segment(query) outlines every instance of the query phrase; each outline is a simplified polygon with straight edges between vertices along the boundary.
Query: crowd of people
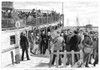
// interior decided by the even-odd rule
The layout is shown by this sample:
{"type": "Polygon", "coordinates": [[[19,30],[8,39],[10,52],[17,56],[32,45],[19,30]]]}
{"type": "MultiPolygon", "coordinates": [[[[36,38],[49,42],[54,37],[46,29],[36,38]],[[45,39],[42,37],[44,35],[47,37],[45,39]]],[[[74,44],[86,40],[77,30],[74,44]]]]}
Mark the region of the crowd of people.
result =
{"type": "Polygon", "coordinates": [[[2,13],[2,17],[5,18],[11,18],[11,10],[3,10],[2,13]]]}
{"type": "MultiPolygon", "coordinates": [[[[57,52],[58,49],[60,52],[64,52],[65,50],[69,52],[71,52],[73,49],[76,53],[77,52],[81,50],[83,51],[83,61],[82,65],[86,66],[84,67],[89,67],[89,64],[91,64],[95,66],[97,63],[98,65],[98,33],[94,31],[90,31],[90,32],[83,30],[79,30],[79,29],[72,31],[69,29],[68,30],[60,32],[60,34],[58,31],[58,38],[57,36],[55,40],[56,42],[54,46],[55,48],[54,47],[54,52],[57,52]]],[[[67,58],[68,59],[66,65],[67,65],[71,64],[72,66],[72,64],[71,55],[69,54],[68,53],[67,58]]],[[[78,54],[75,54],[75,60],[74,58],[75,62],[79,62],[78,61],[80,58],[78,54]]],[[[59,58],[59,65],[61,65],[61,58],[63,58],[63,55],[60,55],[59,58]]],[[[53,66],[55,59],[56,55],[54,55],[53,58],[52,62],[51,62],[53,66]]]]}
{"type": "Polygon", "coordinates": [[[26,19],[26,23],[27,25],[40,24],[44,24],[53,22],[57,21],[61,18],[61,14],[56,12],[56,11],[49,12],[49,14],[46,10],[46,12],[41,12],[43,11],[39,9],[39,10],[32,9],[34,10],[27,12],[22,11],[18,11],[18,17],[21,19],[25,17],[26,19]],[[37,18],[37,19],[36,20],[36,18],[37,18]]]}
{"type": "MultiPolygon", "coordinates": [[[[98,65],[98,32],[94,31],[87,31],[84,29],[85,30],[79,29],[77,29],[73,31],[70,29],[59,31],[58,30],[56,35],[58,35],[54,38],[52,37],[50,29],[46,29],[48,30],[41,30],[40,33],[35,33],[34,31],[30,31],[28,39],[29,43],[30,49],[31,54],[35,55],[39,54],[40,55],[45,55],[47,49],[49,53],[50,54],[54,52],[57,52],[58,49],[61,53],[62,52],[66,51],[71,52],[73,49],[76,53],[77,52],[81,50],[83,51],[83,61],[84,59],[83,64],[86,66],[84,67],[89,67],[89,64],[91,64],[95,66],[97,63],[98,65]]],[[[68,61],[67,59],[66,65],[72,64],[71,58],[72,58],[70,54],[68,54],[67,57],[68,61]]],[[[80,58],[78,54],[75,54],[75,61],[76,63],[79,59],[80,58]]],[[[59,58],[59,65],[63,64],[62,63],[61,58],[63,58],[63,55],[60,55],[59,58]]],[[[53,58],[51,62],[53,66],[54,64],[56,55],[53,55],[53,58]]],[[[22,55],[22,59],[23,61],[23,57],[22,55]]],[[[28,55],[27,58],[28,59],[29,59],[28,55]]]]}
{"type": "Polygon", "coordinates": [[[60,13],[55,12],[57,11],[51,11],[49,14],[48,11],[42,12],[43,11],[39,9],[39,10],[32,9],[34,10],[27,12],[22,11],[18,11],[18,16],[21,18],[26,17],[24,16],[28,17],[30,15],[34,17],[34,18],[39,17],[48,17],[46,16],[50,17],[53,17],[58,16],[59,18],[60,14],[60,13]]]}
{"type": "Polygon", "coordinates": [[[8,10],[4,9],[4,11],[2,8],[2,17],[5,18],[9,18],[14,17],[12,15],[14,11],[16,11],[16,14],[17,12],[19,18],[28,17],[30,15],[34,17],[34,18],[39,17],[48,17],[46,16],[51,17],[53,17],[58,16],[58,17],[62,14],[55,12],[57,11],[48,11],[50,10],[43,12],[41,11],[43,10],[38,9],[40,10],[33,9],[29,11],[26,12],[21,10],[22,11],[20,11],[16,9],[14,10],[15,9],[6,9],[8,10]],[[37,16],[36,17],[36,15],[37,15],[37,16]]]}
{"type": "Polygon", "coordinates": [[[49,53],[52,53],[50,52],[50,48],[49,44],[51,40],[50,32],[52,32],[50,31],[56,30],[62,26],[61,24],[57,24],[59,25],[46,27],[40,29],[36,28],[32,29],[34,30],[29,30],[28,33],[28,37],[26,33],[27,32],[22,32],[20,38],[20,44],[22,51],[22,61],[23,59],[25,50],[26,52],[27,58],[29,61],[28,50],[28,46],[30,49],[30,53],[35,55],[38,54],[43,54],[44,55],[45,54],[47,49],[49,49],[49,53]],[[52,27],[52,30],[51,29],[52,27]]]}

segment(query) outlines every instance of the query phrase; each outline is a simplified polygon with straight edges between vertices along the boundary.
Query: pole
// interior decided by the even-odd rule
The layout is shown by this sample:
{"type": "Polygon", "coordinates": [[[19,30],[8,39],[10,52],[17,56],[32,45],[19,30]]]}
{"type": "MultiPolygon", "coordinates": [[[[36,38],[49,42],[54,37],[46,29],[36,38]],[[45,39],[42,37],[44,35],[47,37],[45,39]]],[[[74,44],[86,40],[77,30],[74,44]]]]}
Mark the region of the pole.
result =
{"type": "Polygon", "coordinates": [[[62,15],[63,13],[63,1],[62,3],[62,15]]]}
{"type": "MultiPolygon", "coordinates": [[[[48,25],[49,24],[48,19],[48,9],[47,12],[47,24],[45,25],[48,25]]],[[[47,26],[46,28],[46,36],[47,34],[47,26]]]]}
{"type": "Polygon", "coordinates": [[[13,51],[11,51],[11,55],[12,65],[14,65],[14,56],[13,51]]]}
{"type": "MultiPolygon", "coordinates": [[[[51,12],[51,24],[53,23],[53,19],[52,14],[51,12]]],[[[51,33],[52,29],[50,25],[50,31],[51,33]]]]}
{"type": "Polygon", "coordinates": [[[62,1],[62,16],[63,14],[62,22],[63,24],[62,29],[63,31],[64,25],[64,13],[63,15],[64,11],[63,6],[64,8],[63,3],[62,1]]]}
{"type": "Polygon", "coordinates": [[[34,30],[34,38],[36,38],[36,32],[37,20],[37,6],[36,8],[36,13],[34,14],[35,16],[35,26],[33,30],[34,30]]]}
{"type": "MultiPolygon", "coordinates": [[[[16,37],[16,44],[15,48],[16,46],[15,53],[15,57],[16,63],[20,63],[20,45],[18,44],[20,44],[19,40],[20,42],[19,32],[17,32],[15,33],[16,37]]],[[[18,31],[19,31],[18,27],[17,30],[18,31]]]]}
{"type": "Polygon", "coordinates": [[[37,26],[37,6],[36,8],[36,28],[37,26]]]}
{"type": "Polygon", "coordinates": [[[67,19],[67,25],[69,25],[69,19],[67,19]]]}

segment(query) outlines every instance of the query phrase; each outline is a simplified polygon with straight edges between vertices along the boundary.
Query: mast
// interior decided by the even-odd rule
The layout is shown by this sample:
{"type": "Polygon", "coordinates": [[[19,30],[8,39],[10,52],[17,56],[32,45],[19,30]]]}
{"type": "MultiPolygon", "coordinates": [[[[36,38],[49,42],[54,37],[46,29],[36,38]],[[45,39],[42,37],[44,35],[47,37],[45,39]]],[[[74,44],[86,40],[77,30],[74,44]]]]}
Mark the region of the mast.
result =
{"type": "Polygon", "coordinates": [[[78,27],[79,25],[79,20],[77,16],[76,18],[76,23],[78,27]]]}
{"type": "Polygon", "coordinates": [[[76,17],[76,21],[77,29],[79,29],[79,21],[78,17],[76,17]]]}
{"type": "Polygon", "coordinates": [[[69,19],[67,19],[67,23],[69,26],[69,19]]]}

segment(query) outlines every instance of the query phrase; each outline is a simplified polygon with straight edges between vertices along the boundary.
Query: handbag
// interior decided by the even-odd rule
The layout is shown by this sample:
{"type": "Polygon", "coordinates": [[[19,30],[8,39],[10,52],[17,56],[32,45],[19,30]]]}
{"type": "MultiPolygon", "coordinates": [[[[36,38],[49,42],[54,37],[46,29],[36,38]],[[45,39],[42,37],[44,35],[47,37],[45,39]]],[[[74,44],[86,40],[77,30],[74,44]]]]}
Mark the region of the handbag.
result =
{"type": "Polygon", "coordinates": [[[83,51],[86,53],[91,53],[93,49],[91,46],[87,46],[83,48],[83,51]]]}

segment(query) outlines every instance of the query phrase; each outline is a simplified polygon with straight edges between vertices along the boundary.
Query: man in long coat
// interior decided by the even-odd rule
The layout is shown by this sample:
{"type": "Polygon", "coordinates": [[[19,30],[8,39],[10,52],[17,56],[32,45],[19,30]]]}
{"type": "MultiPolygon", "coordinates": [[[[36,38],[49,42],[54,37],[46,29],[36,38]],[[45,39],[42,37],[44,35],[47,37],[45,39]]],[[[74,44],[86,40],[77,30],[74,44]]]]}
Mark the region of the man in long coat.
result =
{"type": "MultiPolygon", "coordinates": [[[[74,36],[72,36],[69,43],[70,45],[70,51],[75,50],[73,51],[78,52],[79,50],[78,44],[80,44],[81,40],[80,36],[79,36],[77,31],[74,31],[74,36]]],[[[78,55],[75,54],[75,61],[78,61],[78,55]]]]}
{"type": "Polygon", "coordinates": [[[46,50],[46,45],[45,47],[46,43],[46,35],[44,30],[41,35],[40,48],[40,54],[45,54],[46,50]]]}
{"type": "Polygon", "coordinates": [[[20,44],[22,51],[22,58],[21,58],[23,62],[24,56],[24,52],[26,52],[26,54],[27,60],[31,60],[29,58],[28,51],[28,47],[29,47],[27,38],[26,37],[22,32],[20,37],[21,39],[20,40],[20,44]]]}

